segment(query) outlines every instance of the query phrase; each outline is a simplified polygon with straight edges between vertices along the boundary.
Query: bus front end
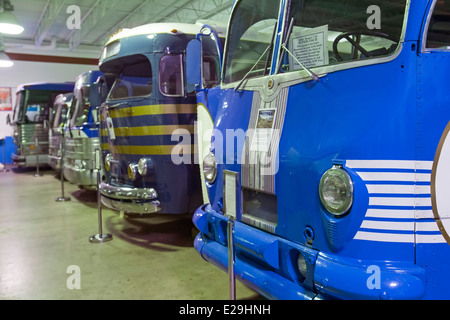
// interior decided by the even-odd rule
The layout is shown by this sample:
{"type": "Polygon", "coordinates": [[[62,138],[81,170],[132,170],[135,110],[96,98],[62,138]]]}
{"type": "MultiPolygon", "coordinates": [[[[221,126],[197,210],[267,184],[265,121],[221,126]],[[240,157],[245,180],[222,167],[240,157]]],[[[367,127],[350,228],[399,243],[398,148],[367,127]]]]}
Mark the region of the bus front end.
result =
{"type": "Polygon", "coordinates": [[[64,158],[64,176],[68,181],[85,189],[92,190],[97,188],[97,177],[98,171],[95,156],[96,150],[100,150],[99,125],[97,110],[103,101],[104,89],[101,80],[103,74],[99,71],[94,70],[83,73],[77,78],[74,91],[74,98],[70,109],[68,123],[65,131],[64,158]]]}
{"type": "Polygon", "coordinates": [[[61,94],[56,97],[53,106],[50,110],[49,133],[49,155],[48,164],[54,171],[60,172],[61,169],[62,145],[64,137],[64,129],[67,119],[67,114],[73,98],[73,93],[68,93],[64,94],[61,94]]]}
{"type": "Polygon", "coordinates": [[[73,83],[32,83],[19,86],[16,93],[16,102],[13,114],[13,118],[10,123],[14,128],[14,143],[16,144],[18,153],[10,155],[14,164],[20,167],[39,166],[48,164],[49,147],[49,129],[47,125],[49,118],[49,110],[55,98],[59,94],[73,91],[73,83]]]}
{"type": "Polygon", "coordinates": [[[448,68],[450,59],[447,40],[441,23],[450,19],[448,9],[441,1],[281,0],[237,0],[234,5],[228,29],[221,86],[198,92],[199,106],[212,117],[213,127],[210,147],[203,160],[203,171],[208,199],[194,214],[193,221],[200,231],[194,244],[202,258],[225,270],[230,266],[228,240],[233,237],[235,274],[242,282],[267,297],[275,299],[448,299],[450,242],[446,229],[449,225],[449,202],[445,196],[447,147],[445,138],[449,131],[449,124],[448,68]],[[232,234],[227,233],[230,219],[234,220],[232,234]]]}
{"type": "Polygon", "coordinates": [[[101,187],[102,203],[112,209],[128,213],[145,215],[155,213],[180,214],[192,214],[201,203],[200,180],[194,137],[194,129],[196,118],[196,100],[194,91],[189,92],[185,84],[184,52],[187,42],[195,37],[198,26],[185,24],[161,23],[146,25],[132,29],[125,30],[114,36],[106,45],[100,66],[111,88],[106,101],[102,106],[101,123],[101,145],[104,162],[105,175],[101,187]]]}

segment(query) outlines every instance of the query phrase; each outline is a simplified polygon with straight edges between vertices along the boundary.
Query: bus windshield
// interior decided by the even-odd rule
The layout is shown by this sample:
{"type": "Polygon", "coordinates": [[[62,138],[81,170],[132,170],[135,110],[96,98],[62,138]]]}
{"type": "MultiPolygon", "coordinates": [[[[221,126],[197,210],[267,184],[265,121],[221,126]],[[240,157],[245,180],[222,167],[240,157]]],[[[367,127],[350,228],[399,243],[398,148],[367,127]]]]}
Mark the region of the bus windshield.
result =
{"type": "Polygon", "coordinates": [[[88,120],[89,113],[90,109],[90,103],[89,99],[90,95],[90,86],[84,86],[76,91],[73,102],[72,107],[71,123],[70,124],[71,127],[75,127],[83,126],[88,120]]]}
{"type": "Polygon", "coordinates": [[[51,98],[55,95],[52,91],[44,90],[25,90],[18,93],[16,99],[16,103],[14,113],[14,122],[33,123],[40,123],[44,120],[48,119],[49,115],[48,104],[51,98]]]}
{"type": "Polygon", "coordinates": [[[225,63],[226,64],[224,82],[228,83],[241,80],[247,73],[252,72],[252,76],[264,75],[265,66],[268,56],[271,43],[272,35],[276,26],[279,10],[280,0],[243,0],[238,3],[236,7],[231,21],[228,42],[228,48],[225,63]]]}
{"type": "MultiPolygon", "coordinates": [[[[273,55],[279,55],[276,64],[276,73],[288,72],[307,68],[322,67],[356,61],[364,61],[392,55],[398,47],[401,39],[405,15],[406,0],[288,0],[286,5],[287,11],[281,42],[280,46],[272,46],[273,55]]],[[[274,22],[279,13],[278,7],[279,1],[267,0],[241,0],[237,5],[232,16],[226,58],[224,83],[241,80],[249,69],[248,68],[256,63],[259,56],[270,41],[274,22]],[[244,56],[241,52],[245,52],[244,46],[252,42],[250,53],[244,56]]],[[[264,70],[264,57],[254,70],[264,70]]],[[[260,76],[265,73],[252,72],[247,78],[260,76]]]]}
{"type": "Polygon", "coordinates": [[[67,103],[64,103],[57,105],[57,108],[53,117],[53,121],[51,123],[51,127],[54,129],[62,128],[66,122],[68,107],[67,103]]]}
{"type": "Polygon", "coordinates": [[[152,92],[152,68],[149,60],[144,55],[135,55],[126,58],[118,59],[118,63],[122,68],[121,72],[117,74],[117,76],[109,94],[108,100],[115,100],[150,96],[152,92]]]}

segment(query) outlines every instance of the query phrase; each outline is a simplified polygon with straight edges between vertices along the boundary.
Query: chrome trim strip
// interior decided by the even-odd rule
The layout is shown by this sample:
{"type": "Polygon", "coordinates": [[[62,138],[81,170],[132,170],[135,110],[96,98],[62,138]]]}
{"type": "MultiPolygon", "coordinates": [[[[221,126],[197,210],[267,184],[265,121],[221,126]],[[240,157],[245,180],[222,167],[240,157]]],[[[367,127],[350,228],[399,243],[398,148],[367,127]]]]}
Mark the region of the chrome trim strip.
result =
{"type": "Polygon", "coordinates": [[[161,206],[159,200],[154,200],[150,202],[142,203],[130,203],[119,200],[115,200],[102,196],[101,199],[102,204],[114,210],[121,211],[128,213],[143,214],[149,214],[156,213],[161,211],[161,206]]]}
{"type": "Polygon", "coordinates": [[[434,12],[434,9],[436,5],[437,1],[438,0],[434,0],[434,1],[431,5],[428,14],[427,13],[426,23],[422,31],[422,36],[420,40],[421,42],[421,53],[432,51],[432,49],[428,49],[426,46],[427,39],[428,35],[428,31],[430,23],[431,18],[434,12]]]}
{"type": "Polygon", "coordinates": [[[123,187],[118,187],[110,185],[105,183],[100,183],[100,193],[106,197],[115,199],[120,200],[153,200],[158,198],[157,192],[152,188],[143,189],[123,187]]]}

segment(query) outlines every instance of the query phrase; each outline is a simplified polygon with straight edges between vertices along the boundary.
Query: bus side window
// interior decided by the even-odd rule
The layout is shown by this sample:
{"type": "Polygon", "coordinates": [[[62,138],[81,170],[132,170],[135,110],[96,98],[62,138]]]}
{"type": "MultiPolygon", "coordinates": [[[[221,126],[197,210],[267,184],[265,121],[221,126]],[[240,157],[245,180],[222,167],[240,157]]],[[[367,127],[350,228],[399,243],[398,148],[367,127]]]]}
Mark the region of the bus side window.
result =
{"type": "Polygon", "coordinates": [[[166,96],[176,97],[180,97],[184,96],[184,78],[182,64],[182,55],[167,55],[162,57],[160,61],[160,76],[159,74],[160,82],[159,84],[161,93],[166,96]]]}
{"type": "Polygon", "coordinates": [[[450,1],[446,0],[437,0],[432,15],[428,24],[428,29],[426,39],[426,48],[431,49],[450,49],[450,1]]]}
{"type": "Polygon", "coordinates": [[[218,85],[219,83],[219,68],[217,59],[214,57],[208,56],[204,56],[203,61],[203,78],[204,84],[203,84],[205,88],[211,88],[218,85]]]}

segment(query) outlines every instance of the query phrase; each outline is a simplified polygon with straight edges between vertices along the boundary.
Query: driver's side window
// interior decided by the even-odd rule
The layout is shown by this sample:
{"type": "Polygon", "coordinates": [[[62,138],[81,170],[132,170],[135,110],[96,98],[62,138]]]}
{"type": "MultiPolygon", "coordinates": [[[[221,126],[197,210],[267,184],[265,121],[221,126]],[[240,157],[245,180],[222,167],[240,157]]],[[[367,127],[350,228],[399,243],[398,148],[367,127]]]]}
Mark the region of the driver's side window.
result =
{"type": "Polygon", "coordinates": [[[406,6],[406,0],[378,1],[378,5],[374,5],[372,0],[352,0],[334,1],[332,7],[329,0],[291,0],[289,23],[293,23],[292,31],[289,35],[288,54],[284,54],[282,62],[282,71],[288,71],[299,70],[303,69],[302,65],[307,68],[319,67],[341,63],[381,58],[391,55],[397,50],[402,37],[406,6]]]}
{"type": "Polygon", "coordinates": [[[445,0],[443,1],[436,1],[432,14],[428,23],[428,28],[426,36],[426,49],[439,49],[450,50],[450,1],[445,0]]]}

